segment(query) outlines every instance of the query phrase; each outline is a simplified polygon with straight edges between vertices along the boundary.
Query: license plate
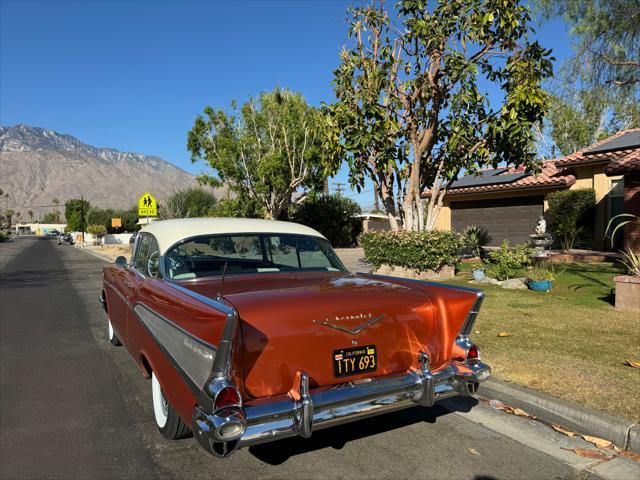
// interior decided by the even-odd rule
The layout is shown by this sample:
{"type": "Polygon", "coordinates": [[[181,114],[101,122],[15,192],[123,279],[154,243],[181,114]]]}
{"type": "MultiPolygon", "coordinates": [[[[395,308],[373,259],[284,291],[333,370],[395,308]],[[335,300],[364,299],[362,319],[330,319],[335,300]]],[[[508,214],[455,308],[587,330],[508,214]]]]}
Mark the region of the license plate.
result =
{"type": "Polygon", "coordinates": [[[339,377],[350,376],[368,372],[375,371],[377,367],[377,352],[375,344],[366,346],[361,346],[345,349],[335,350],[333,353],[333,362],[334,376],[339,377]]]}

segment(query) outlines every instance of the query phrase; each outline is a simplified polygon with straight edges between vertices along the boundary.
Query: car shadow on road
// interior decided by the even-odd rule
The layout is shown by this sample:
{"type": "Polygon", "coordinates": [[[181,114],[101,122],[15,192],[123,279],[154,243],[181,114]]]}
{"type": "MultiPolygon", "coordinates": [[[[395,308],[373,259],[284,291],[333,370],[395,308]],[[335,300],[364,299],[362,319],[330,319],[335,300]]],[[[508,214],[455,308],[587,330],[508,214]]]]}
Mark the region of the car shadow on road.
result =
{"type": "Polygon", "coordinates": [[[330,447],[340,451],[348,442],[415,424],[420,422],[435,424],[438,418],[454,412],[469,412],[479,401],[467,396],[448,400],[431,408],[415,407],[397,412],[393,412],[362,420],[314,432],[312,437],[308,439],[296,437],[250,447],[248,451],[258,459],[271,465],[279,465],[285,463],[290,457],[330,447]]]}

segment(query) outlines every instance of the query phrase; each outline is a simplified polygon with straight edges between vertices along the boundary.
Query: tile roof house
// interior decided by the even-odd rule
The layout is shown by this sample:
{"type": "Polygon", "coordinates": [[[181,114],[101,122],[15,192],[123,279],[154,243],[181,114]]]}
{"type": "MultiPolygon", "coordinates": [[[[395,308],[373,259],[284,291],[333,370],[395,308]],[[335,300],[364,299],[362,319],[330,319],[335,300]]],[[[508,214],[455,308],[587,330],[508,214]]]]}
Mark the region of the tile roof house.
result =
{"type": "MultiPolygon", "coordinates": [[[[540,172],[536,174],[526,173],[522,167],[506,167],[481,171],[476,175],[464,176],[455,181],[448,190],[437,223],[438,229],[462,231],[470,224],[486,226],[493,237],[493,245],[499,245],[505,238],[512,243],[525,242],[533,231],[539,218],[548,208],[547,197],[549,193],[562,189],[594,188],[596,194],[597,206],[594,218],[594,248],[603,250],[611,246],[605,238],[605,229],[611,217],[639,206],[633,207],[634,202],[640,202],[636,179],[640,173],[640,128],[619,132],[606,139],[561,158],[543,161],[540,172]]],[[[629,232],[625,231],[625,242],[630,241],[629,232]]],[[[422,197],[428,197],[430,192],[425,192],[422,197]]]]}

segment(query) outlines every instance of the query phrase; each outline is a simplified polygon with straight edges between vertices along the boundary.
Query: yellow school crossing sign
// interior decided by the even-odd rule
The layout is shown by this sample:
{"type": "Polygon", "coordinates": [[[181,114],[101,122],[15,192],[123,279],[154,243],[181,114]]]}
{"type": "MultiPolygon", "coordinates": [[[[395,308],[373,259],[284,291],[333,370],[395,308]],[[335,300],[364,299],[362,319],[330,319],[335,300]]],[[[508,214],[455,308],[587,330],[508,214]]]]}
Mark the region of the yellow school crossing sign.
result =
{"type": "Polygon", "coordinates": [[[138,217],[153,217],[157,216],[157,203],[155,198],[149,193],[145,192],[140,198],[138,202],[138,217]]]}

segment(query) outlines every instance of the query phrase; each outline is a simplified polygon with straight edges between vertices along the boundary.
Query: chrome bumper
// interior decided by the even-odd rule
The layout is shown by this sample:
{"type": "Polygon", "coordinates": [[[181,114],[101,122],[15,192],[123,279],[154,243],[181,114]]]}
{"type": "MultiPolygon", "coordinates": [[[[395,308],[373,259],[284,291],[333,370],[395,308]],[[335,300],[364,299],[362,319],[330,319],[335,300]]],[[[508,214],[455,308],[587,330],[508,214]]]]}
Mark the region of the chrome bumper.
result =
{"type": "Polygon", "coordinates": [[[490,377],[490,367],[476,359],[465,363],[452,362],[436,372],[430,373],[427,357],[422,369],[370,379],[365,382],[351,382],[336,386],[319,388],[309,391],[308,378],[303,372],[300,376],[300,386],[295,399],[289,394],[274,396],[244,403],[243,410],[246,421],[246,429],[240,438],[216,452],[212,451],[216,439],[207,438],[209,429],[194,431],[201,444],[218,456],[227,456],[238,448],[263,443],[294,436],[310,437],[313,431],[417,405],[433,406],[436,401],[459,395],[469,396],[475,394],[479,384],[490,377]]]}
{"type": "Polygon", "coordinates": [[[240,439],[238,447],[248,446],[298,435],[308,438],[313,431],[364,418],[410,407],[415,405],[432,406],[436,401],[459,395],[473,395],[477,390],[479,384],[490,377],[490,367],[478,361],[471,363],[454,363],[433,374],[424,370],[415,371],[371,379],[365,383],[349,383],[336,388],[319,388],[308,392],[308,379],[303,375],[300,399],[295,401],[288,394],[245,404],[244,409],[246,415],[247,429],[240,439]],[[304,393],[305,387],[308,393],[304,393]]]}

